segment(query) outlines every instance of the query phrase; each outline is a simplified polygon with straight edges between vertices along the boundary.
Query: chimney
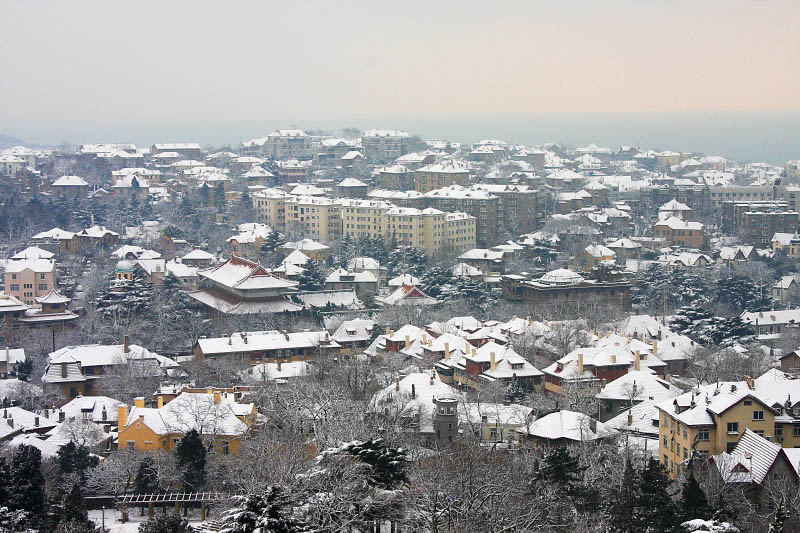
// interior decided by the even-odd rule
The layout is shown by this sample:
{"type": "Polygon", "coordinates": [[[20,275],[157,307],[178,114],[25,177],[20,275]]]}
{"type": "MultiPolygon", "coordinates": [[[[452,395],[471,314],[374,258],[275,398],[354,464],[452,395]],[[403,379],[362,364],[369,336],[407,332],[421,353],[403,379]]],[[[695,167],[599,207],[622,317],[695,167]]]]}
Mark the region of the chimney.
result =
{"type": "Polygon", "coordinates": [[[290,340],[289,333],[285,330],[283,332],[286,342],[290,340]]]}
{"type": "Polygon", "coordinates": [[[400,376],[396,377],[396,382],[395,389],[396,391],[400,391],[400,376]]]}
{"type": "Polygon", "coordinates": [[[449,342],[445,342],[444,347],[445,354],[444,355],[444,360],[448,360],[450,356],[449,342]]]}
{"type": "Polygon", "coordinates": [[[634,353],[634,367],[636,371],[640,371],[640,352],[641,351],[637,350],[634,353]]]}
{"type": "Polygon", "coordinates": [[[627,418],[627,425],[630,426],[632,425],[633,421],[633,416],[631,411],[629,410],[627,418]]]}
{"type": "Polygon", "coordinates": [[[527,325],[530,326],[532,322],[531,317],[530,315],[527,315],[527,325]]]}
{"type": "Polygon", "coordinates": [[[163,395],[158,395],[157,398],[157,408],[162,408],[164,404],[164,399],[163,395]]]}
{"type": "Polygon", "coordinates": [[[430,376],[429,385],[431,385],[431,387],[434,383],[434,376],[433,371],[430,376]]]}
{"type": "Polygon", "coordinates": [[[389,336],[390,334],[391,336],[391,329],[387,326],[385,329],[385,335],[389,336]]]}
{"type": "Polygon", "coordinates": [[[611,356],[611,362],[612,364],[616,364],[617,360],[616,356],[617,355],[613,354],[611,356]]]}
{"type": "Polygon", "coordinates": [[[655,339],[653,342],[653,348],[652,352],[655,358],[658,354],[658,343],[655,339]]]}
{"type": "Polygon", "coordinates": [[[213,395],[213,401],[215,405],[218,405],[220,403],[221,397],[220,392],[214,392],[213,395]]]}
{"type": "Polygon", "coordinates": [[[134,400],[134,406],[138,408],[143,408],[145,407],[144,402],[145,402],[144,397],[136,397],[134,400]]]}
{"type": "Polygon", "coordinates": [[[490,355],[490,371],[494,371],[496,368],[496,356],[495,352],[491,352],[490,355]]]}
{"type": "Polygon", "coordinates": [[[578,353],[578,374],[579,378],[583,376],[582,375],[584,370],[584,357],[582,353],[578,353]]]}
{"type": "Polygon", "coordinates": [[[416,395],[415,384],[412,384],[411,387],[411,398],[414,399],[416,398],[416,395]]]}
{"type": "Polygon", "coordinates": [[[62,378],[66,378],[67,376],[67,363],[61,363],[61,376],[62,378]]]}
{"type": "Polygon", "coordinates": [[[34,425],[35,427],[39,427],[40,421],[39,415],[34,418],[34,425]]]}
{"type": "Polygon", "coordinates": [[[755,388],[754,382],[753,378],[749,377],[746,378],[746,379],[748,387],[750,390],[754,390],[755,388]]]}
{"type": "Polygon", "coordinates": [[[407,335],[405,337],[404,349],[405,349],[409,348],[410,344],[410,337],[411,336],[407,335]]]}
{"type": "Polygon", "coordinates": [[[232,336],[233,335],[229,336],[228,343],[228,345],[232,345],[232,336]]]}
{"type": "Polygon", "coordinates": [[[10,419],[7,419],[7,424],[12,428],[14,428],[14,420],[12,418],[8,418],[10,419]]]}
{"type": "Polygon", "coordinates": [[[281,365],[282,365],[280,360],[278,360],[276,361],[277,371],[280,372],[281,370],[281,365]]]}
{"type": "Polygon", "coordinates": [[[3,418],[8,418],[8,416],[7,409],[4,409],[3,414],[3,418]]]}
{"type": "Polygon", "coordinates": [[[124,337],[123,352],[125,353],[129,353],[129,336],[126,334],[124,337]]]}
{"type": "Polygon", "coordinates": [[[66,417],[66,413],[65,412],[60,410],[59,412],[59,416],[58,418],[59,422],[64,422],[66,417]]]}
{"type": "Polygon", "coordinates": [[[107,410],[105,405],[104,404],[101,413],[101,420],[103,421],[107,421],[107,410]]]}

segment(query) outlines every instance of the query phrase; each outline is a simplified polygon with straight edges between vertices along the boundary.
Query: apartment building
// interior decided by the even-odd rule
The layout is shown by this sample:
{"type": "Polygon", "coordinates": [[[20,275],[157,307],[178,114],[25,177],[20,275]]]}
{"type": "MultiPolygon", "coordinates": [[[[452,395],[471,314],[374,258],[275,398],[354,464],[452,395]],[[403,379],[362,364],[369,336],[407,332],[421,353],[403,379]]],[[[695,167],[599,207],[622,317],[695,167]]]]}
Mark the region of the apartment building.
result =
{"type": "Polygon", "coordinates": [[[54,260],[48,259],[23,259],[21,260],[11,260],[7,263],[4,275],[4,285],[5,293],[14,297],[28,305],[36,305],[36,299],[45,295],[55,288],[56,273],[54,260]]]}
{"type": "Polygon", "coordinates": [[[675,217],[671,217],[659,221],[654,225],[653,232],[654,237],[665,239],[673,245],[686,248],[699,249],[705,248],[705,232],[704,225],[699,222],[692,222],[681,220],[675,217]]]}
{"type": "Polygon", "coordinates": [[[387,222],[386,213],[395,206],[387,202],[376,200],[341,200],[342,234],[352,237],[364,237],[373,239],[379,236],[387,236],[386,226],[387,222]]]}
{"type": "Polygon", "coordinates": [[[769,202],[724,202],[723,209],[722,231],[728,234],[738,236],[743,243],[762,247],[768,247],[775,233],[796,233],[800,224],[800,214],[783,201],[771,201],[769,202]]]}
{"type": "Polygon", "coordinates": [[[769,373],[757,379],[738,382],[726,382],[710,384],[679,396],[656,404],[659,411],[659,459],[673,478],[679,475],[694,449],[701,458],[733,451],[745,430],[749,429],[760,436],[785,448],[800,446],[800,380],[774,380],[769,373]]]}
{"type": "Polygon", "coordinates": [[[387,189],[395,191],[405,191],[414,189],[414,173],[404,165],[398,164],[390,166],[384,167],[378,170],[376,178],[377,187],[383,189],[387,189]]]}
{"type": "Polygon", "coordinates": [[[425,193],[453,185],[458,185],[462,187],[468,187],[470,182],[470,168],[464,163],[453,160],[424,166],[414,171],[414,189],[419,192],[425,193]]]}
{"type": "Polygon", "coordinates": [[[465,212],[476,218],[476,233],[477,245],[481,247],[491,247],[499,241],[498,223],[499,197],[484,190],[467,189],[458,185],[450,186],[425,193],[426,204],[436,209],[449,212],[465,212]]]}
{"type": "MultiPolygon", "coordinates": [[[[773,200],[773,188],[764,186],[725,186],[723,187],[711,187],[709,191],[711,208],[716,210],[721,208],[726,201],[745,202],[756,201],[760,202],[773,200]]],[[[796,200],[800,202],[800,197],[794,198],[798,195],[792,194],[792,205],[796,200]]]]}
{"type": "Polygon", "coordinates": [[[403,191],[397,190],[375,189],[368,193],[368,197],[373,200],[377,200],[386,201],[400,207],[405,207],[424,208],[427,201],[426,196],[416,191],[412,190],[403,191]]]}
{"type": "Polygon", "coordinates": [[[199,143],[162,143],[162,144],[153,144],[150,151],[151,156],[156,156],[163,153],[169,152],[173,152],[178,154],[185,159],[202,161],[204,155],[199,143]]]}
{"type": "Polygon", "coordinates": [[[540,219],[538,191],[527,185],[481,184],[472,185],[473,190],[485,191],[498,198],[498,220],[502,228],[516,237],[517,235],[536,231],[540,219]]]}
{"type": "Polygon", "coordinates": [[[279,129],[262,138],[258,138],[243,142],[241,151],[244,155],[261,156],[269,156],[281,159],[288,158],[293,158],[303,160],[312,158],[312,148],[311,137],[301,130],[293,129],[279,129]]]}
{"type": "Polygon", "coordinates": [[[265,224],[276,231],[285,232],[285,203],[287,199],[292,198],[292,196],[282,190],[272,188],[262,190],[252,196],[254,215],[257,222],[265,224]]]}
{"type": "Polygon", "coordinates": [[[284,203],[285,211],[285,229],[288,234],[297,234],[304,238],[310,238],[327,244],[338,239],[342,236],[342,227],[341,206],[339,202],[328,198],[307,196],[294,196],[286,199],[284,203]]]}
{"type": "Polygon", "coordinates": [[[54,181],[51,186],[53,197],[62,199],[73,200],[76,198],[84,198],[88,195],[89,185],[83,178],[77,176],[62,176],[54,181]]]}
{"type": "Polygon", "coordinates": [[[371,163],[386,163],[391,162],[409,152],[409,141],[410,137],[408,133],[404,131],[392,130],[376,130],[367,130],[362,137],[362,144],[367,161],[371,163]]]}

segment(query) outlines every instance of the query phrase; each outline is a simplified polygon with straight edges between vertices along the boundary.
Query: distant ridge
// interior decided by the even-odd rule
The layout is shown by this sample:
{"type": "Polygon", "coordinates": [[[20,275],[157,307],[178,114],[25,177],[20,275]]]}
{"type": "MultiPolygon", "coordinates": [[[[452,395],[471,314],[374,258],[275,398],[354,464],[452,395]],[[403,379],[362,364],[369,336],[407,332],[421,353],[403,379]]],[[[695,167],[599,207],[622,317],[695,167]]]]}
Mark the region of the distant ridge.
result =
{"type": "Polygon", "coordinates": [[[15,146],[24,146],[28,148],[36,149],[43,148],[47,146],[31,143],[15,137],[3,134],[0,134],[0,150],[11,148],[15,146]]]}

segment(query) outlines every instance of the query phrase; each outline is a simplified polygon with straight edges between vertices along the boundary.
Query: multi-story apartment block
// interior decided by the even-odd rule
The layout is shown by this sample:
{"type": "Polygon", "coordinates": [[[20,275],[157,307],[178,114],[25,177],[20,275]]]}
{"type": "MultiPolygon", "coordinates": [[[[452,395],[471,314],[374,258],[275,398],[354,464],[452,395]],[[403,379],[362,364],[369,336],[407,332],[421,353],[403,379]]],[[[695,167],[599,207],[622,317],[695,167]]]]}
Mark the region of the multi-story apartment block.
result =
{"type": "Polygon", "coordinates": [[[410,139],[409,135],[406,131],[388,130],[367,130],[362,137],[362,145],[364,149],[364,154],[368,162],[373,163],[388,163],[407,153],[410,139]]]}
{"type": "Polygon", "coordinates": [[[150,155],[154,156],[167,152],[173,152],[178,154],[185,159],[203,161],[203,151],[198,143],[165,143],[163,144],[154,144],[151,148],[150,155]]]}
{"type": "Polygon", "coordinates": [[[375,189],[369,192],[367,196],[371,199],[376,200],[386,201],[400,207],[405,207],[424,208],[427,201],[426,196],[414,190],[400,191],[381,189],[375,189]]]}
{"type": "Polygon", "coordinates": [[[458,185],[462,187],[468,187],[470,182],[470,171],[467,165],[458,161],[446,161],[441,163],[424,166],[414,171],[414,189],[419,192],[425,193],[453,185],[458,185]]]}
{"type": "Polygon", "coordinates": [[[767,374],[761,378],[738,382],[714,383],[671,399],[655,404],[659,411],[659,428],[660,438],[659,459],[673,477],[677,477],[693,452],[703,458],[725,452],[730,453],[736,446],[742,434],[747,429],[785,448],[800,447],[800,380],[781,380],[769,379],[767,374]]]}
{"type": "Polygon", "coordinates": [[[535,231],[538,225],[538,192],[527,185],[477,184],[472,186],[473,190],[485,191],[498,198],[498,220],[503,229],[514,236],[535,231]]]}
{"type": "Polygon", "coordinates": [[[498,225],[499,197],[484,190],[477,190],[467,189],[457,184],[447,187],[431,191],[425,194],[428,205],[440,210],[450,212],[466,212],[477,219],[476,236],[478,245],[482,247],[490,247],[497,244],[499,236],[498,225]]]}
{"type": "Polygon", "coordinates": [[[705,232],[704,225],[699,222],[692,222],[679,219],[675,217],[671,217],[659,221],[654,225],[653,232],[654,237],[665,239],[673,245],[686,248],[701,249],[705,248],[705,232]]]}
{"type": "Polygon", "coordinates": [[[287,199],[291,198],[291,195],[279,189],[264,189],[253,195],[252,198],[255,217],[257,222],[264,223],[274,230],[281,232],[285,232],[285,203],[287,199]]]}
{"type": "Polygon", "coordinates": [[[800,222],[800,215],[785,202],[779,201],[770,202],[724,202],[723,207],[722,229],[726,234],[738,236],[745,243],[755,246],[768,247],[775,233],[796,233],[800,222]]]}
{"type": "Polygon", "coordinates": [[[300,160],[310,159],[312,154],[312,146],[311,137],[301,130],[291,129],[281,129],[270,133],[267,137],[254,139],[246,141],[242,144],[242,153],[245,155],[256,155],[269,156],[281,159],[289,158],[302,159],[300,160]]]}
{"type": "MultiPolygon", "coordinates": [[[[744,202],[756,201],[760,202],[773,200],[773,188],[762,186],[727,186],[723,187],[711,187],[709,190],[711,206],[712,209],[721,209],[725,201],[744,202]]],[[[794,203],[795,198],[793,194],[792,203],[794,203]]]]}
{"type": "Polygon", "coordinates": [[[320,166],[336,166],[340,159],[350,152],[358,150],[360,147],[357,142],[345,139],[337,138],[331,138],[329,139],[323,139],[314,150],[314,164],[320,166]]]}
{"type": "Polygon", "coordinates": [[[341,205],[336,201],[326,198],[307,196],[295,196],[286,199],[284,203],[285,209],[285,231],[291,235],[296,234],[303,238],[307,237],[326,243],[339,239],[342,235],[342,228],[341,205]]]}
{"type": "Polygon", "coordinates": [[[476,218],[464,213],[447,213],[431,208],[422,210],[414,208],[397,207],[387,202],[371,200],[344,200],[342,204],[343,233],[352,237],[365,237],[374,238],[380,236],[388,240],[394,239],[400,244],[424,249],[428,255],[432,256],[442,251],[452,253],[472,249],[475,245],[476,218]]]}
{"type": "Polygon", "coordinates": [[[796,178],[800,177],[800,160],[791,160],[786,163],[785,168],[785,173],[788,178],[796,178]]]}
{"type": "Polygon", "coordinates": [[[405,191],[414,189],[414,174],[404,165],[397,164],[392,166],[384,167],[378,170],[376,178],[378,188],[400,191],[405,191]]]}

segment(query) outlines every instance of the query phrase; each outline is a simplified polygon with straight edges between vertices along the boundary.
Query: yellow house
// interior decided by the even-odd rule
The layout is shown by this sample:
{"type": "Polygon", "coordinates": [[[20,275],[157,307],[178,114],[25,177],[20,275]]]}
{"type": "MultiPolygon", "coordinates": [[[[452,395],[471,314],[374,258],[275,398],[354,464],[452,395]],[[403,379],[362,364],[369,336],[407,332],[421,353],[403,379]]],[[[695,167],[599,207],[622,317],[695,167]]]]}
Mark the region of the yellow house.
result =
{"type": "Polygon", "coordinates": [[[173,450],[185,434],[193,429],[198,431],[209,446],[223,455],[238,453],[240,443],[256,420],[257,411],[253,403],[238,403],[234,398],[235,393],[210,390],[206,392],[182,392],[166,404],[162,395],[158,397],[157,408],[144,407],[144,398],[137,398],[133,408],[123,405],[118,407],[118,438],[119,448],[142,450],[173,450]]]}
{"type": "Polygon", "coordinates": [[[678,476],[694,449],[700,457],[707,457],[724,452],[729,453],[734,449],[745,429],[749,429],[755,433],[785,448],[800,447],[800,380],[770,380],[771,374],[766,374],[760,378],[739,382],[726,382],[707,385],[699,389],[657,404],[659,411],[659,459],[673,478],[678,476]]]}

